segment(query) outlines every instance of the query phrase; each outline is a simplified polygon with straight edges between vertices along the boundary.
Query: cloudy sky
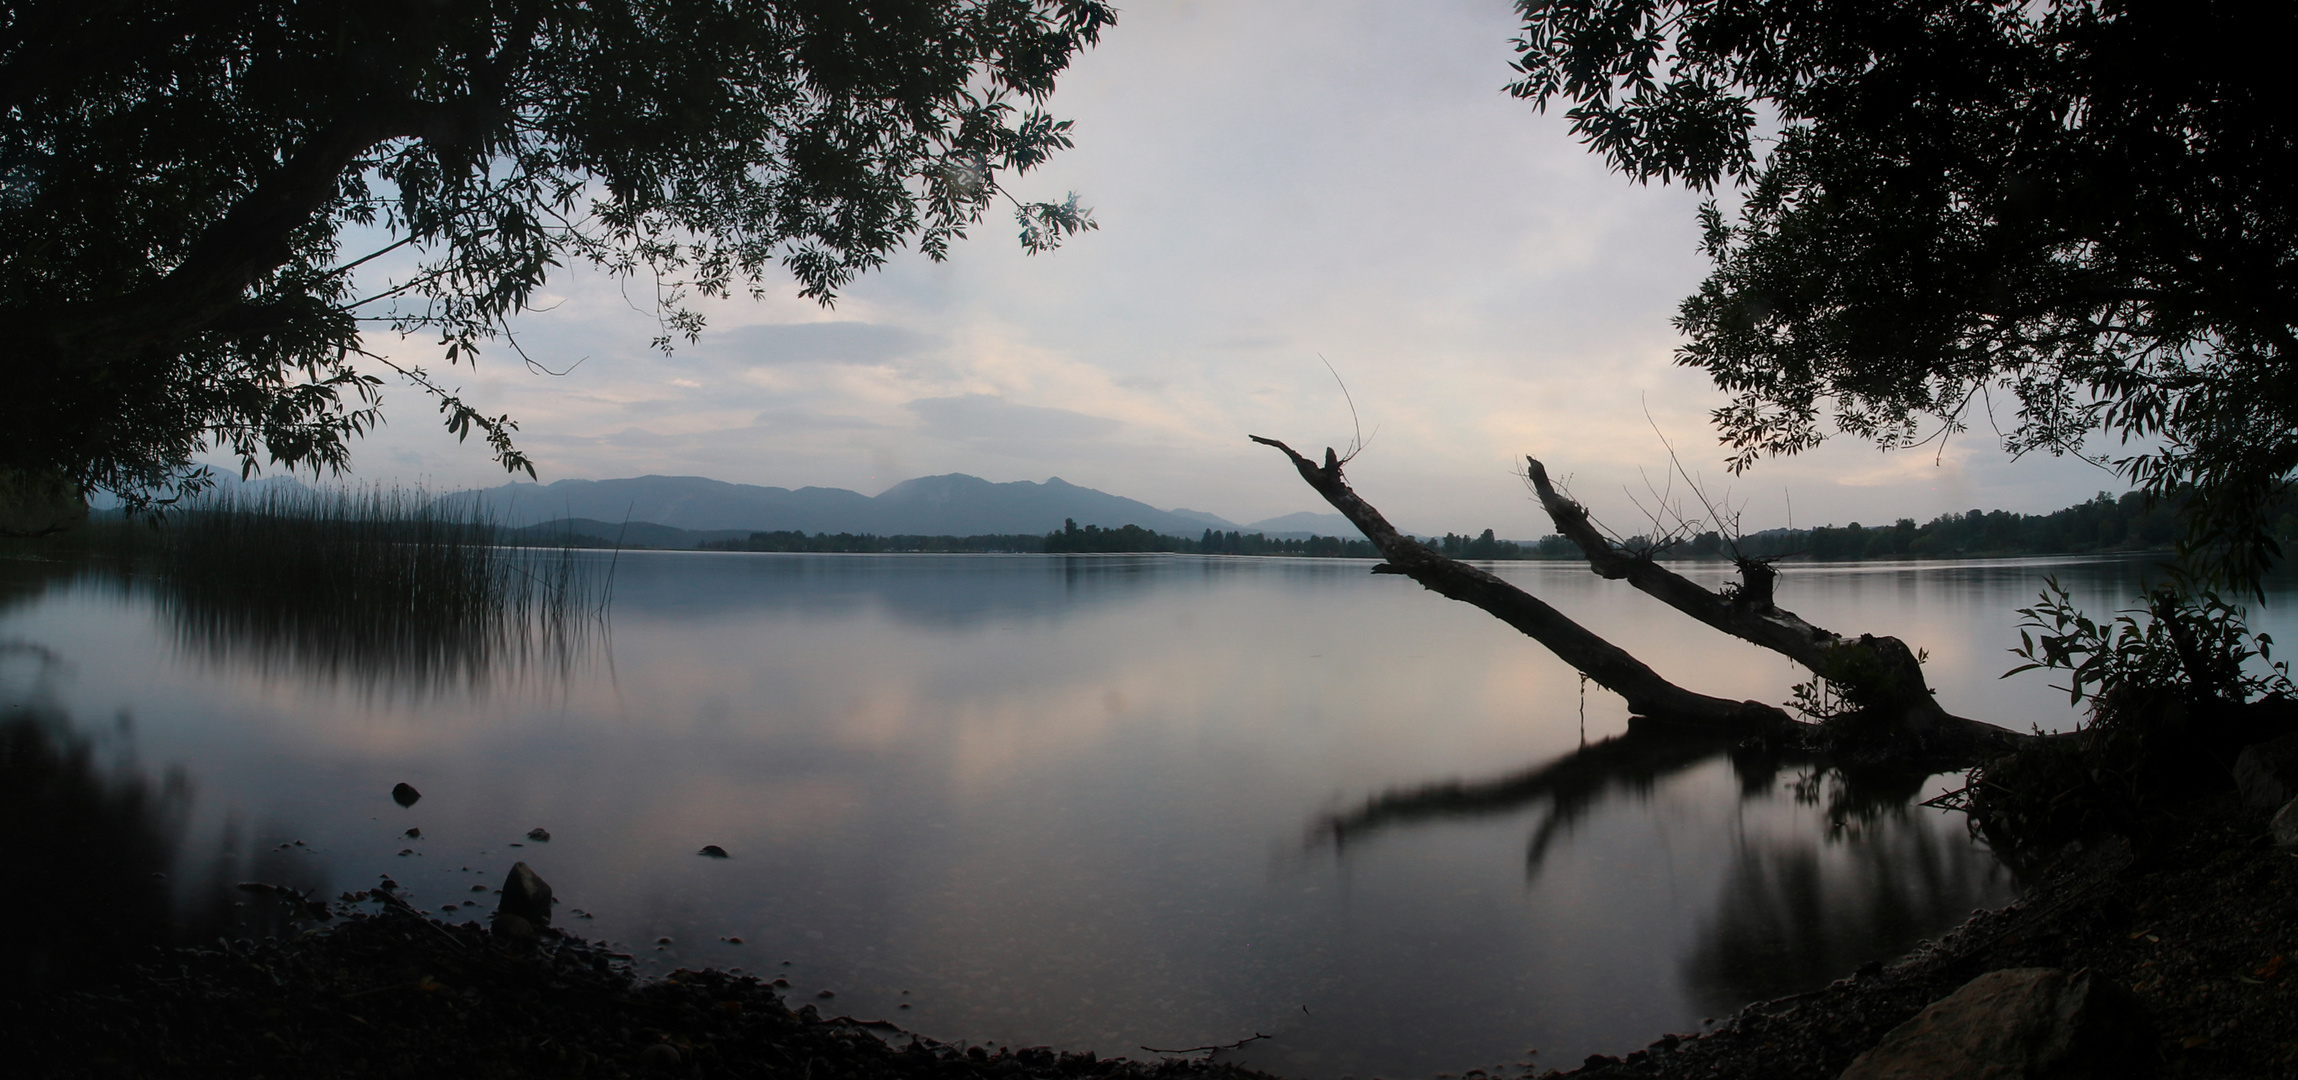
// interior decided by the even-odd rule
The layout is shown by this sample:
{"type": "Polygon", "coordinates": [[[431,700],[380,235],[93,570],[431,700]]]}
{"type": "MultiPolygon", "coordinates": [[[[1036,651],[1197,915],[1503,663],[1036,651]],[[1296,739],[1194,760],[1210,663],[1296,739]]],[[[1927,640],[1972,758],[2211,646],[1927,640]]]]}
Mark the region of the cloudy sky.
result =
{"type": "MultiPolygon", "coordinates": [[[[1706,415],[1721,397],[1698,373],[1672,366],[1671,312],[1706,270],[1695,245],[1694,194],[1610,175],[1550,116],[1506,96],[1512,7],[1501,0],[1420,0],[1415,3],[1143,0],[1064,78],[1051,110],[1076,121],[1077,147],[1013,186],[1026,199],[1079,191],[1102,225],[1051,256],[1024,256],[1004,218],[990,220],[943,265],[903,252],[826,310],[785,291],[711,305],[703,341],[660,356],[642,293],[596,275],[567,274],[518,332],[529,354],[569,375],[536,374],[497,352],[445,379],[485,411],[512,413],[545,481],[662,473],[789,487],[834,485],[873,494],[905,478],[958,471],[1002,481],[1050,478],[1244,521],[1322,506],[1274,452],[1247,443],[1248,432],[1315,449],[1351,438],[1351,411],[1325,362],[1345,378],[1369,445],[1351,469],[1360,491],[1408,530],[1498,529],[1504,537],[1549,532],[1515,475],[1524,454],[1538,455],[1608,522],[1637,524],[1628,494],[1668,471],[1655,424],[1751,527],[1916,517],[1975,507],[2047,510],[2118,485],[2112,476],[2073,460],[2007,460],[1983,420],[1945,447],[1885,454],[1848,440],[1728,478],[1706,415]]],[[[360,448],[359,477],[454,487],[503,481],[478,444],[456,444],[413,390],[388,397],[389,424],[360,448]]],[[[441,370],[418,342],[383,341],[379,349],[441,370]]]]}

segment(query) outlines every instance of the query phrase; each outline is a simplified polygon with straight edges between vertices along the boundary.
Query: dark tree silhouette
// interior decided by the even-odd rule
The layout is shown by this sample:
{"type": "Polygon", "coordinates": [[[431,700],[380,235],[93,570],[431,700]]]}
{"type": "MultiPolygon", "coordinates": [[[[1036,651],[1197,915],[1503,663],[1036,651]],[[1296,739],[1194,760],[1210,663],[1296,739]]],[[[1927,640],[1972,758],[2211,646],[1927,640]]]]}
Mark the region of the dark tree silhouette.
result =
{"type": "Polygon", "coordinates": [[[2050,0],[2026,5],[1960,0],[1521,0],[1517,94],[1542,108],[1562,102],[1577,133],[1621,173],[1708,189],[1732,184],[1746,196],[1734,221],[1712,199],[1702,211],[1713,274],[1681,307],[1682,363],[1705,370],[1732,399],[1714,413],[1735,466],[1816,445],[1830,428],[1895,447],[1946,436],[1985,409],[2013,451],[2083,452],[2085,438],[2103,433],[2137,445],[2116,467],[2158,496],[2194,488],[2191,543],[2223,577],[2248,584],[2278,555],[2268,507],[2298,462],[2298,230],[2298,136],[2278,53],[2298,28],[2298,7],[2217,2],[2050,0]]]}
{"type": "MultiPolygon", "coordinates": [[[[476,0],[455,3],[325,0],[212,0],[175,4],[42,1],[0,9],[0,305],[9,393],[0,397],[0,470],[143,501],[200,486],[191,455],[221,446],[244,464],[335,469],[346,463],[349,441],[377,421],[375,379],[353,368],[367,329],[433,335],[446,362],[470,361],[562,266],[583,263],[640,283],[661,302],[664,346],[702,326],[688,299],[762,289],[782,271],[819,302],[906,243],[937,260],[1002,197],[1001,176],[1027,171],[1069,143],[1068,126],[1039,109],[1057,74],[1115,18],[1101,0],[476,0]],[[365,296],[353,294],[355,268],[405,247],[416,268],[365,296]]],[[[482,433],[506,468],[532,472],[506,417],[485,415],[412,366],[401,373],[435,396],[454,434],[482,433]]],[[[1093,222],[1073,197],[1061,203],[1012,203],[1025,246],[1044,250],[1093,222]]]]}

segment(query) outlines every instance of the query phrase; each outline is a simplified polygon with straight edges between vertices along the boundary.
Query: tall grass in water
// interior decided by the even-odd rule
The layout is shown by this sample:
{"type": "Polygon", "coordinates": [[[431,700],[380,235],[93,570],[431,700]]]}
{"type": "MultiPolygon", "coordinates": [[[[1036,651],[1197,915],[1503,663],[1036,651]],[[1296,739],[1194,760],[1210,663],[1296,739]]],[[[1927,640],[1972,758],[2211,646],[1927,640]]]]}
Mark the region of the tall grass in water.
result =
{"type": "Polygon", "coordinates": [[[447,504],[407,489],[320,490],[276,486],[260,492],[223,492],[169,516],[160,531],[160,592],[186,641],[208,652],[250,656],[265,668],[282,667],[370,686],[430,691],[483,685],[506,669],[572,668],[601,632],[609,579],[599,559],[569,550],[505,547],[498,526],[474,509],[447,504]]]}

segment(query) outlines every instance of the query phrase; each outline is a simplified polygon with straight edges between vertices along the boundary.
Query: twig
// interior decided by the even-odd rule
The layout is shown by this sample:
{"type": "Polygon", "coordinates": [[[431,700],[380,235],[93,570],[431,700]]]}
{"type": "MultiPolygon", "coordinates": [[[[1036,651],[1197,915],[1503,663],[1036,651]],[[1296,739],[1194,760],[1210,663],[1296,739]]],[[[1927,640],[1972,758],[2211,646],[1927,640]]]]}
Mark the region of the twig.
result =
{"type": "Polygon", "coordinates": [[[1349,452],[1338,460],[1343,464],[1349,463],[1365,449],[1366,443],[1361,431],[1361,422],[1351,394],[1337,371],[1320,352],[1318,357],[1332,375],[1344,395],[1344,399],[1351,411],[1353,433],[1349,452]]]}
{"type": "Polygon", "coordinates": [[[1201,1046],[1183,1049],[1164,1049],[1149,1047],[1145,1045],[1139,1046],[1143,1051],[1159,1054],[1183,1054],[1203,1052],[1216,1052],[1229,1049],[1237,1049],[1257,1040],[1272,1038],[1264,1034],[1257,1033],[1249,1037],[1229,1044],[1201,1046]]]}

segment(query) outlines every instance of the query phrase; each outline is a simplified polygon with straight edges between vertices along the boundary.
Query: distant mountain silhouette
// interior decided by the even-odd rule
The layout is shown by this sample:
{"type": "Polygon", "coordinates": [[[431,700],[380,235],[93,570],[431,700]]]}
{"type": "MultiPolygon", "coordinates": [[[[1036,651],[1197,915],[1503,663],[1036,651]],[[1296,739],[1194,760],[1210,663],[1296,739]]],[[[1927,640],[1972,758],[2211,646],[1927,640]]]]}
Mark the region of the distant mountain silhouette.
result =
{"type": "Polygon", "coordinates": [[[1062,528],[1065,519],[1111,529],[1131,524],[1162,533],[1193,537],[1210,528],[1228,531],[1244,527],[1200,511],[1171,511],[1063,481],[994,483],[961,473],[907,480],[872,498],[846,489],[811,487],[792,489],[728,483],[700,477],[651,476],[612,480],[563,480],[547,485],[515,484],[445,495],[444,500],[473,501],[498,521],[516,528],[566,518],[642,522],[694,531],[796,531],[957,536],[1048,532],[1062,528]]]}
{"type": "Polygon", "coordinates": [[[1344,517],[1336,513],[1297,512],[1254,522],[1244,527],[1244,531],[1262,533],[1271,537],[1291,539],[1305,538],[1312,535],[1355,538],[1360,535],[1355,526],[1344,517]]]}

